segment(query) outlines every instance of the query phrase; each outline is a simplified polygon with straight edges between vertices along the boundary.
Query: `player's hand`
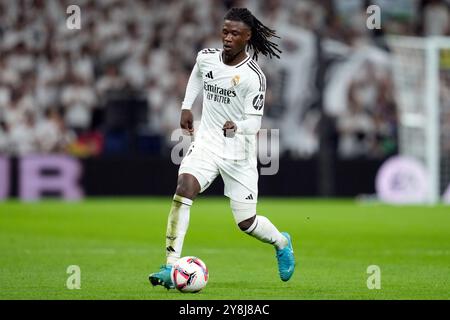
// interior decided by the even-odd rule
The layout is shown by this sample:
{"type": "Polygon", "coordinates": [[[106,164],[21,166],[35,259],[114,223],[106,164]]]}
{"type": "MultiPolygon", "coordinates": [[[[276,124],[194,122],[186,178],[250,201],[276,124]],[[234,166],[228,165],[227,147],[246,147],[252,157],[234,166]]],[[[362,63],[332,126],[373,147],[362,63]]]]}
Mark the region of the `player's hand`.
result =
{"type": "Polygon", "coordinates": [[[237,128],[236,124],[234,122],[230,121],[226,121],[222,129],[225,137],[233,138],[235,135],[237,128]]]}
{"type": "Polygon", "coordinates": [[[181,128],[187,131],[188,135],[190,135],[192,136],[194,132],[193,119],[193,115],[191,111],[189,110],[182,110],[181,115],[180,124],[181,128]]]}

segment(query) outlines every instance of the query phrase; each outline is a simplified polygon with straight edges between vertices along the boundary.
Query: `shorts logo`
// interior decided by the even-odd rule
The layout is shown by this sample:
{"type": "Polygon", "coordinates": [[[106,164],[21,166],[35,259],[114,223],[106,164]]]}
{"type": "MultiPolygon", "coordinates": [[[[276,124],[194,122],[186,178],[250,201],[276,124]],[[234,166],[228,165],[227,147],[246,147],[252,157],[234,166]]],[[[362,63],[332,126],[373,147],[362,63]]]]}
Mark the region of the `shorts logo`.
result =
{"type": "Polygon", "coordinates": [[[258,111],[262,109],[264,105],[264,95],[262,94],[260,94],[256,96],[255,97],[253,100],[253,107],[258,111]]]}

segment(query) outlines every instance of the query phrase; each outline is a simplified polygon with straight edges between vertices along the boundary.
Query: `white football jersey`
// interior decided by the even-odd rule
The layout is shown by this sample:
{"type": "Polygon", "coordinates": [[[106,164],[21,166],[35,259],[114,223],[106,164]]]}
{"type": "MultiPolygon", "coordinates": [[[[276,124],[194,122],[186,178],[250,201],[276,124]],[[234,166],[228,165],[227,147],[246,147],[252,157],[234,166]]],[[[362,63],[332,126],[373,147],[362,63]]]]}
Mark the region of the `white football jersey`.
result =
{"type": "Polygon", "coordinates": [[[201,78],[203,85],[203,105],[201,123],[195,134],[195,144],[203,147],[226,159],[234,159],[238,160],[256,157],[256,135],[235,134],[232,138],[224,136],[222,128],[226,121],[238,121],[245,120],[248,115],[263,115],[266,86],[266,78],[258,65],[249,55],[240,63],[234,66],[225,65],[222,59],[222,49],[203,49],[198,53],[196,63],[198,70],[197,76],[201,78]]]}

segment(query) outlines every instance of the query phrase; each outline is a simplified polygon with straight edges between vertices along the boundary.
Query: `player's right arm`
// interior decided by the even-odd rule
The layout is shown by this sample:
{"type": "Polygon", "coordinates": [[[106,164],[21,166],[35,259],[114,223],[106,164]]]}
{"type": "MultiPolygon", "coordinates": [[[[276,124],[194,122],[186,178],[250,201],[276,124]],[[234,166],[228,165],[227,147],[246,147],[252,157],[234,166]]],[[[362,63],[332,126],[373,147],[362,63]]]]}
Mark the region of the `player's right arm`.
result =
{"type": "Polygon", "coordinates": [[[186,88],[185,97],[182,103],[182,109],[180,123],[181,128],[187,131],[189,135],[193,135],[194,130],[193,123],[193,115],[191,111],[192,106],[197,96],[202,88],[202,76],[198,64],[198,56],[192,71],[186,88]]]}

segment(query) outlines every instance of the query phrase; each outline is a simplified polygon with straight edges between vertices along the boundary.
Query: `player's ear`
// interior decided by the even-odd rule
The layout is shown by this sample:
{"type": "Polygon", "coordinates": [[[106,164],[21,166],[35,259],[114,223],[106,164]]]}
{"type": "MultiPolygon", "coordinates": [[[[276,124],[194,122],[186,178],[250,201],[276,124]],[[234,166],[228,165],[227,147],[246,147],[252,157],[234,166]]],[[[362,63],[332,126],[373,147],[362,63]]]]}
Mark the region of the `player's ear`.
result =
{"type": "Polygon", "coordinates": [[[251,30],[249,29],[246,30],[245,39],[247,42],[250,41],[251,37],[251,30]]]}

